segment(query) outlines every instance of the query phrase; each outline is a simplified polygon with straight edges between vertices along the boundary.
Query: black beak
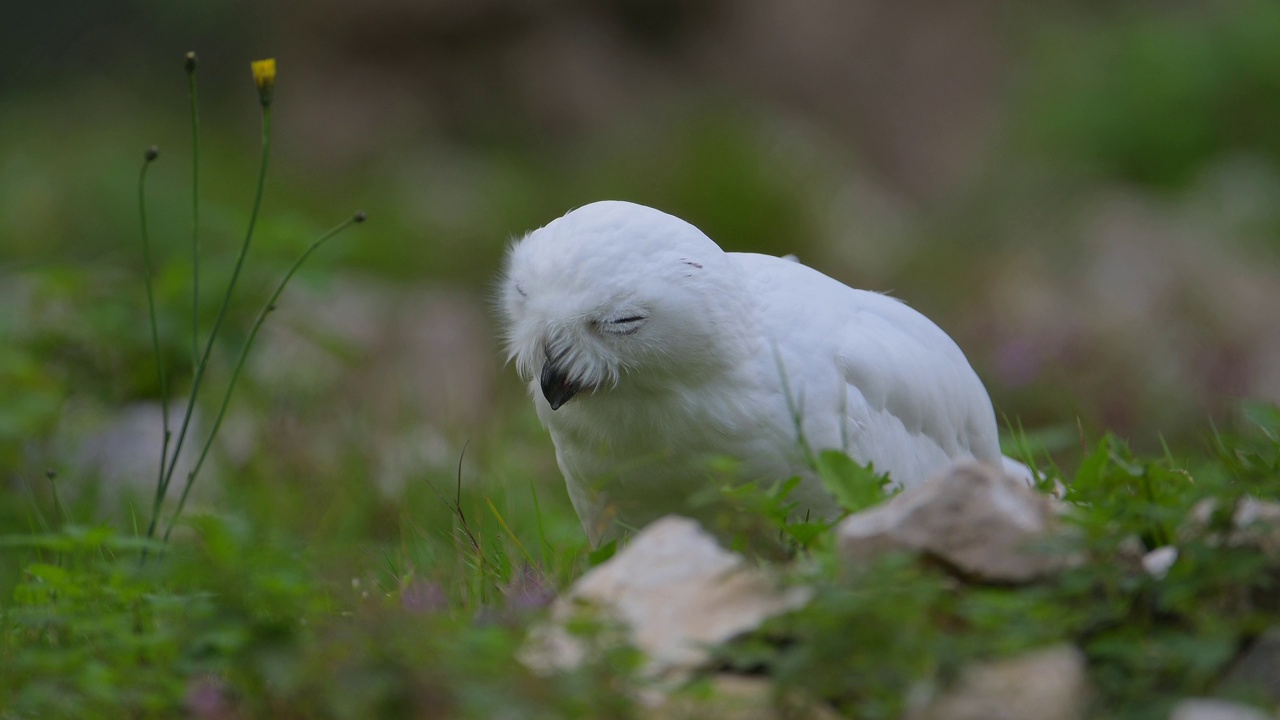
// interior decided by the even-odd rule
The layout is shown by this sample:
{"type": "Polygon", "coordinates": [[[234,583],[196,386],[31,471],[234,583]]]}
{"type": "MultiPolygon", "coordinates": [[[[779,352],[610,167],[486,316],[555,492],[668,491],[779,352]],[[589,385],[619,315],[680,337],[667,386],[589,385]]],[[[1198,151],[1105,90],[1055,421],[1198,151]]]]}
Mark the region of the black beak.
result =
{"type": "Polygon", "coordinates": [[[543,368],[540,379],[541,388],[544,396],[553,411],[557,410],[581,390],[581,386],[571,381],[563,371],[552,360],[548,359],[543,368]]]}

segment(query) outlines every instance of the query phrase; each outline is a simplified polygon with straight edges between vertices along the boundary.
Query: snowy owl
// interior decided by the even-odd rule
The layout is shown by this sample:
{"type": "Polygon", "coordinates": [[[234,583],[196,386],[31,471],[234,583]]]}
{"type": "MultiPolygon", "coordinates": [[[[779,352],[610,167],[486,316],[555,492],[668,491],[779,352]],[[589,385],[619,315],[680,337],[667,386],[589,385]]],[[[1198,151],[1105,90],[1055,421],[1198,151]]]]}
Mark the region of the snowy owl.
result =
{"type": "Polygon", "coordinates": [[[625,202],[602,201],[574,210],[511,244],[498,291],[508,355],[528,385],[539,417],[549,431],[575,509],[592,543],[619,536],[671,512],[690,514],[689,499],[711,481],[710,464],[721,457],[734,460],[741,481],[802,478],[792,496],[801,512],[832,518],[840,509],[806,461],[806,453],[835,448],[888,473],[891,481],[904,487],[924,482],[955,459],[1011,464],[1001,456],[994,412],[986,390],[959,347],[938,326],[897,299],[849,287],[793,260],[759,254],[726,252],[693,225],[656,209],[625,202]]]}

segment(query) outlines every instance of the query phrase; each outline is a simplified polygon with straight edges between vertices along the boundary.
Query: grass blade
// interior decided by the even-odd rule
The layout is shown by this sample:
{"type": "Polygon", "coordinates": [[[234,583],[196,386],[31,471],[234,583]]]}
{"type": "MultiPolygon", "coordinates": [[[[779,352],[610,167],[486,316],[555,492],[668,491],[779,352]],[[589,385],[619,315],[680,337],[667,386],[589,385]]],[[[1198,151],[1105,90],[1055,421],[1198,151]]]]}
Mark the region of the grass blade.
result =
{"type": "Polygon", "coordinates": [[[192,130],[192,276],[193,280],[192,293],[192,340],[191,349],[193,370],[198,362],[199,310],[200,287],[199,258],[199,120],[196,76],[197,58],[195,52],[188,52],[185,66],[188,77],[188,81],[192,130]]]}
{"type": "Polygon", "coordinates": [[[524,556],[527,562],[532,566],[538,566],[535,560],[508,525],[495,506],[490,498],[486,496],[485,501],[490,510],[503,530],[512,540],[524,556]]]}
{"type": "Polygon", "coordinates": [[[251,243],[261,206],[269,157],[271,116],[270,106],[265,103],[262,107],[262,150],[256,190],[247,230],[220,305],[200,360],[195,369],[191,388],[173,453],[157,494],[157,502],[148,529],[147,538],[154,537],[159,515],[159,508],[170,484],[189,429],[194,408],[215,341],[224,319],[251,243]]]}
{"type": "Polygon", "coordinates": [[[289,281],[310,255],[335,236],[352,225],[362,222],[365,217],[363,212],[359,212],[320,236],[298,257],[279,283],[267,302],[260,311],[243,345],[222,400],[218,413],[198,458],[184,485],[178,504],[170,519],[163,537],[167,541],[185,505],[190,490],[205,460],[223,421],[233,393],[252,345],[268,314],[274,310],[279,299],[289,281]]]}
{"type": "Polygon", "coordinates": [[[162,451],[158,473],[156,493],[153,503],[152,522],[153,526],[163,499],[167,457],[171,434],[169,420],[169,396],[163,358],[160,348],[152,277],[153,273],[150,248],[146,203],[145,185],[149,167],[158,156],[158,149],[152,145],[144,155],[144,162],[139,175],[138,195],[144,268],[144,284],[146,293],[153,348],[153,352],[156,362],[161,395],[161,404],[163,428],[162,451]]]}

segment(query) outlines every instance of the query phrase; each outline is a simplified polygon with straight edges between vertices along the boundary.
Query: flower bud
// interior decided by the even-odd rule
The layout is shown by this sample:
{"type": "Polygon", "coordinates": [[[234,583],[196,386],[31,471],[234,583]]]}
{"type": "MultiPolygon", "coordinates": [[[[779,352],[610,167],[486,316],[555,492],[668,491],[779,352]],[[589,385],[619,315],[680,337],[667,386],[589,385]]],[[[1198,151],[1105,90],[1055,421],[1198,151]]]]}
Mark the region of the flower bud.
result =
{"type": "Polygon", "coordinates": [[[273,97],[276,75],[276,65],[274,57],[262,60],[251,62],[251,70],[260,96],[261,104],[265,107],[270,105],[273,97]]]}

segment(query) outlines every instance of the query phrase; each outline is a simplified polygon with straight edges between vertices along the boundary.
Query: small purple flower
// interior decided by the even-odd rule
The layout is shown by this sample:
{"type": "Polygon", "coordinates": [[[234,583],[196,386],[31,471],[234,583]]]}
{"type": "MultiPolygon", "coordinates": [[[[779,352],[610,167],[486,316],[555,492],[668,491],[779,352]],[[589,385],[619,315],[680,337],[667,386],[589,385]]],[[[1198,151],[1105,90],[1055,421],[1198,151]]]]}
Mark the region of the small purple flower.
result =
{"type": "Polygon", "coordinates": [[[525,565],[511,580],[503,590],[508,609],[519,611],[539,609],[549,604],[555,595],[554,590],[548,586],[543,575],[531,566],[525,565]]]}
{"type": "Polygon", "coordinates": [[[232,708],[225,685],[220,678],[210,675],[195,676],[189,679],[184,699],[184,705],[194,718],[213,720],[232,716],[232,708]]]}
{"type": "Polygon", "coordinates": [[[445,592],[440,584],[422,579],[413,579],[410,584],[402,589],[400,595],[400,601],[403,609],[412,613],[429,613],[440,612],[448,608],[449,603],[445,592]]]}

